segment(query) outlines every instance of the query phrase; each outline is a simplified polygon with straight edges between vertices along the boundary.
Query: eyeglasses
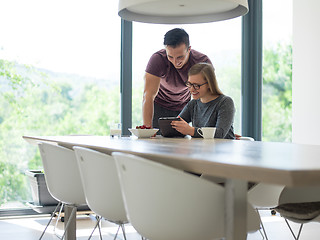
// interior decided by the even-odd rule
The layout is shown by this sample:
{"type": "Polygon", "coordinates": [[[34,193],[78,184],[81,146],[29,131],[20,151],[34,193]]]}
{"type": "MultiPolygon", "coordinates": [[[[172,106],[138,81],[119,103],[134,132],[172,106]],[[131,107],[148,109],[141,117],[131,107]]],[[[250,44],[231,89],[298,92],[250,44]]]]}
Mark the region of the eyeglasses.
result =
{"type": "Polygon", "coordinates": [[[201,86],[206,84],[209,82],[206,82],[202,84],[193,84],[189,82],[185,82],[187,83],[185,85],[189,88],[193,87],[195,90],[199,90],[201,86]]]}

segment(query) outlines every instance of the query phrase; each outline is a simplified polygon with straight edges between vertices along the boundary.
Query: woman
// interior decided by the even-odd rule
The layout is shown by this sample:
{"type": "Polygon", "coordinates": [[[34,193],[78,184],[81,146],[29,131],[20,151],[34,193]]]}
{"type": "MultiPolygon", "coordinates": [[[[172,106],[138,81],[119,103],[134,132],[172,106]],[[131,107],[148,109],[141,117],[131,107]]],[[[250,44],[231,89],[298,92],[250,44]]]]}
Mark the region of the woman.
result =
{"type": "Polygon", "coordinates": [[[181,121],[174,121],[171,123],[173,128],[185,135],[189,135],[193,137],[201,137],[197,131],[198,128],[205,127],[216,127],[215,138],[219,138],[234,139],[235,137],[233,129],[233,122],[235,111],[233,100],[229,97],[224,95],[219,88],[216,78],[213,66],[207,63],[198,63],[191,67],[188,73],[188,80],[186,85],[191,93],[193,99],[186,105],[179,115],[181,121]],[[187,123],[192,122],[192,127],[187,123]]]}

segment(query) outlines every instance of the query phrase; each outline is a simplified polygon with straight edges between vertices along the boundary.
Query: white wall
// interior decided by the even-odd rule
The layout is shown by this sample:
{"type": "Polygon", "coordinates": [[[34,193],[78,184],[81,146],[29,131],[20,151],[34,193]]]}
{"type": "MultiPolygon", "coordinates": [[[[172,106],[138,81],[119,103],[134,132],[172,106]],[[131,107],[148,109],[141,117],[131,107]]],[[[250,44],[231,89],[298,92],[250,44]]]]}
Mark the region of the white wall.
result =
{"type": "Polygon", "coordinates": [[[292,88],[293,92],[292,117],[292,128],[293,142],[297,143],[312,144],[320,145],[320,25],[320,0],[293,0],[293,84],[292,88]]]}

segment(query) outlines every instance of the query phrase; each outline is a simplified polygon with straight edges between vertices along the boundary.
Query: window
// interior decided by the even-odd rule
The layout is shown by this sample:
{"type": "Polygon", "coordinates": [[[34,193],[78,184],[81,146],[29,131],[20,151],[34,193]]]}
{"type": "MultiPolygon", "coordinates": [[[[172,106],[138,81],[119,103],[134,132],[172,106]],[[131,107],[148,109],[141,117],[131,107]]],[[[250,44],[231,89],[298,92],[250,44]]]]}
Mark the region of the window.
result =
{"type": "Polygon", "coordinates": [[[166,32],[176,27],[185,29],[189,35],[191,48],[206,54],[211,60],[215,68],[218,82],[221,89],[225,94],[233,98],[236,106],[236,114],[234,127],[236,132],[240,133],[240,96],[241,74],[241,18],[237,18],[226,21],[202,24],[170,25],[138,23],[133,23],[133,112],[133,126],[140,125],[142,121],[141,114],[143,87],[143,78],[148,61],[153,53],[163,48],[163,39],[166,32]]]}
{"type": "Polygon", "coordinates": [[[292,0],[277,1],[275,0],[270,0],[266,1],[263,1],[263,91],[263,104],[262,108],[263,130],[263,141],[291,141],[291,129],[292,123],[291,119],[292,93],[292,0]]]}
{"type": "Polygon", "coordinates": [[[22,135],[52,135],[85,134],[106,135],[112,122],[120,122],[119,108],[120,96],[119,90],[120,74],[120,42],[121,20],[117,13],[117,2],[100,0],[86,1],[64,1],[32,0],[28,1],[18,0],[8,0],[0,2],[0,105],[0,142],[1,146],[0,155],[0,210],[32,207],[32,199],[28,180],[24,174],[27,169],[38,170],[42,169],[41,159],[36,146],[31,146],[22,139],[22,135]]]}

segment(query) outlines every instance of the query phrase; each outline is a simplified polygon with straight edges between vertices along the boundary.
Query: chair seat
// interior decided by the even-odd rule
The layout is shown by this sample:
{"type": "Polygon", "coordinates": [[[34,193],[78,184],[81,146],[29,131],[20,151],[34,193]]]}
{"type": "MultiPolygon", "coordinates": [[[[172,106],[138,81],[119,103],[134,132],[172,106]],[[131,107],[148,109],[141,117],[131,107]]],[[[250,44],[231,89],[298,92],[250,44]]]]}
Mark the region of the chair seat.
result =
{"type": "Polygon", "coordinates": [[[282,204],[273,209],[280,213],[281,216],[295,222],[299,222],[300,223],[315,220],[319,215],[320,217],[320,202],[305,202],[301,203],[290,203],[282,204]]]}

